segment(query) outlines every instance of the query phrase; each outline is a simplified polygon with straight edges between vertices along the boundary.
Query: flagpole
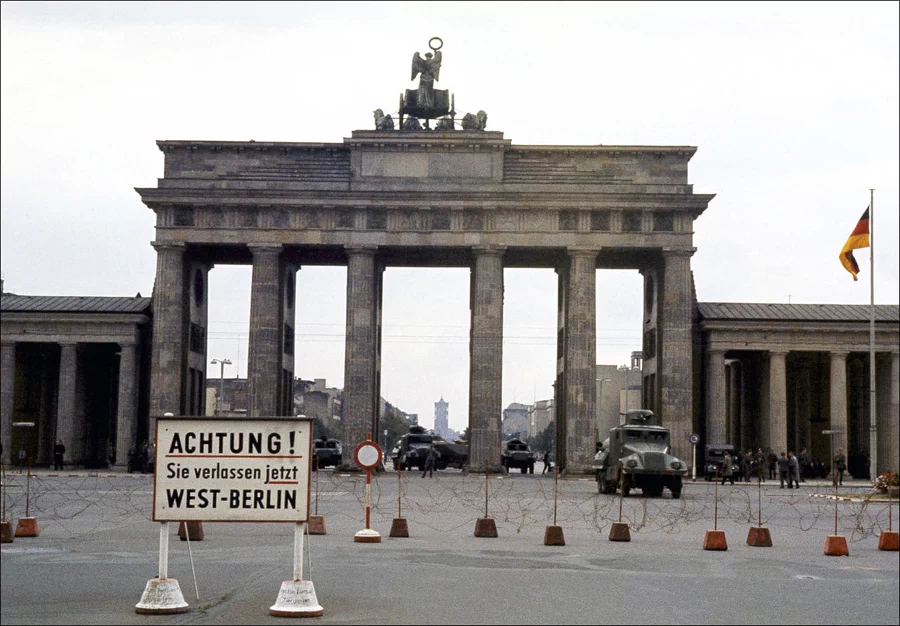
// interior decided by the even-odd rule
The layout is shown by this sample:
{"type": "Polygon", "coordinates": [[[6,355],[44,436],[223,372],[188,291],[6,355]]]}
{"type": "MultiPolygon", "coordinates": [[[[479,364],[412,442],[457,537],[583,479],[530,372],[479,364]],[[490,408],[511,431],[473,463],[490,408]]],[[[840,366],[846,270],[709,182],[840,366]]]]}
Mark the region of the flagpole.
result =
{"type": "Polygon", "coordinates": [[[870,344],[869,348],[870,399],[870,478],[875,479],[878,475],[878,449],[877,426],[876,385],[875,340],[875,311],[874,288],[874,189],[870,189],[869,224],[870,270],[870,344]]]}

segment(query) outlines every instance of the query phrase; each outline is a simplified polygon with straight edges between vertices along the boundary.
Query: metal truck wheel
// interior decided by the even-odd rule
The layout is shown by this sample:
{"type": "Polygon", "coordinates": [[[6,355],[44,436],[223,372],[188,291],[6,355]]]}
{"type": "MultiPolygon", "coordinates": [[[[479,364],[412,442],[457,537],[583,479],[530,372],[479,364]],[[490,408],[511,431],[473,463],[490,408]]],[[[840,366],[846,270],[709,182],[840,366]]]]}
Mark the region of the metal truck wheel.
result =
{"type": "Polygon", "coordinates": [[[529,470],[529,474],[534,474],[534,464],[530,464],[528,470],[529,470]]]}
{"type": "Polygon", "coordinates": [[[630,476],[626,476],[622,482],[622,493],[623,497],[628,497],[630,492],[633,487],[632,480],[630,476]]]}
{"type": "Polygon", "coordinates": [[[676,477],[678,478],[673,479],[670,485],[670,490],[672,494],[673,499],[680,499],[683,487],[683,482],[681,477],[676,477]]]}

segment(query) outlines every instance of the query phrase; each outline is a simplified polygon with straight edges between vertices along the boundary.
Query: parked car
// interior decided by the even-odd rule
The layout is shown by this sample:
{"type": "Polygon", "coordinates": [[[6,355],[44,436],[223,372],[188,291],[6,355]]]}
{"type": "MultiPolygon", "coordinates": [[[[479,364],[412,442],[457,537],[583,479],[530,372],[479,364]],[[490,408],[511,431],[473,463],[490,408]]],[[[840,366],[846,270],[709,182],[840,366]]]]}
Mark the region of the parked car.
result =
{"type": "Polygon", "coordinates": [[[741,472],[739,458],[731,444],[707,444],[706,448],[704,464],[704,473],[706,481],[711,481],[716,476],[721,476],[723,472],[724,457],[726,452],[732,457],[732,468],[733,474],[736,478],[740,476],[741,472]]]}

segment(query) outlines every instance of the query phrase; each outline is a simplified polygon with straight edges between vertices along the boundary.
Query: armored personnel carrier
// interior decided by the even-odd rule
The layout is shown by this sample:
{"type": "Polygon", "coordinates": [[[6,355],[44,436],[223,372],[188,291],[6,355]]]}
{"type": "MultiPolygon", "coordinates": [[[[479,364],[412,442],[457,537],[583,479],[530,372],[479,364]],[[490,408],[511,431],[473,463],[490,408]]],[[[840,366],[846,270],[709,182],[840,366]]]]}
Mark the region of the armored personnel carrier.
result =
{"type": "Polygon", "coordinates": [[[416,469],[421,471],[424,467],[429,447],[433,444],[439,456],[435,468],[439,470],[449,467],[462,468],[468,459],[468,445],[459,443],[450,443],[438,435],[434,434],[419,426],[411,426],[408,433],[402,436],[396,443],[391,452],[391,457],[394,469],[398,471],[416,469]]]}
{"type": "Polygon", "coordinates": [[[501,455],[501,463],[508,473],[513,468],[519,468],[522,473],[534,473],[535,455],[526,442],[521,441],[520,439],[514,438],[504,443],[501,455]]]}
{"type": "Polygon", "coordinates": [[[662,495],[664,488],[669,488],[673,498],[681,498],[683,476],[687,473],[687,465],[671,454],[670,430],[659,425],[657,417],[650,410],[630,410],[625,415],[625,422],[609,430],[609,437],[602,442],[593,462],[600,493],[613,494],[621,488],[623,496],[628,496],[631,490],[640,489],[643,495],[657,497],[662,495]]]}

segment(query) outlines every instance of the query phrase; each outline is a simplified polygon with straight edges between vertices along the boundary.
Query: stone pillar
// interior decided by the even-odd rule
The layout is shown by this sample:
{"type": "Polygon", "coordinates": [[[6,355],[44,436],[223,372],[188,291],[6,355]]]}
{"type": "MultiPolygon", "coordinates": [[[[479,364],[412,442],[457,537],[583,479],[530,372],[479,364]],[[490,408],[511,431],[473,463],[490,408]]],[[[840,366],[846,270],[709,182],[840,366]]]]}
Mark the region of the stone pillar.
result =
{"type": "Polygon", "coordinates": [[[830,429],[839,430],[840,434],[834,436],[834,451],[841,447],[847,452],[848,440],[847,397],[847,352],[831,352],[830,382],[830,429]]]}
{"type": "Polygon", "coordinates": [[[280,269],[281,245],[249,245],[253,258],[250,317],[248,372],[248,417],[277,416],[282,372],[281,366],[282,344],[280,269]]]}
{"type": "Polygon", "coordinates": [[[565,366],[566,344],[566,313],[568,264],[567,262],[556,268],[558,287],[556,378],[554,384],[555,438],[555,452],[554,456],[561,471],[565,468],[565,461],[567,456],[566,437],[565,366]]]}
{"type": "Polygon", "coordinates": [[[661,424],[670,428],[673,454],[681,459],[689,459],[691,452],[689,438],[693,430],[692,297],[690,259],[694,250],[663,251],[664,267],[660,316],[660,357],[658,366],[660,391],[661,424]]]}
{"type": "Polygon", "coordinates": [[[728,443],[730,443],[739,449],[741,445],[741,432],[743,417],[741,413],[742,404],[741,402],[742,366],[740,360],[733,360],[730,366],[730,391],[729,402],[731,419],[730,428],[728,435],[728,443]]]}
{"type": "Polygon", "coordinates": [[[76,397],[77,351],[77,344],[73,343],[61,344],[58,391],[57,400],[56,439],[61,439],[68,450],[63,461],[70,463],[81,461],[82,442],[74,441],[76,429],[75,419],[76,397]]]}
{"type": "MultiPolygon", "coordinates": [[[[892,401],[896,403],[896,396],[892,397],[892,356],[888,354],[876,354],[876,391],[877,409],[876,413],[878,450],[877,461],[878,467],[873,469],[874,475],[887,471],[897,471],[897,464],[893,461],[892,453],[898,447],[897,431],[893,430],[891,423],[892,419],[892,401]]],[[[893,409],[896,416],[897,405],[893,404],[893,409]]]]}
{"type": "Polygon", "coordinates": [[[2,456],[3,462],[9,464],[15,457],[11,449],[12,439],[12,423],[14,415],[15,387],[16,359],[16,343],[3,343],[0,359],[0,443],[2,443],[3,454],[2,456]]]}
{"type": "Polygon", "coordinates": [[[135,344],[120,344],[120,351],[116,435],[116,467],[127,467],[128,453],[131,448],[140,445],[137,441],[137,399],[138,373],[135,344]]]}
{"type": "Polygon", "coordinates": [[[787,449],[787,396],[786,373],[786,360],[787,352],[771,350],[769,354],[769,397],[768,418],[769,422],[768,433],[769,437],[766,443],[769,451],[773,451],[777,454],[787,449]]]}
{"type": "Polygon", "coordinates": [[[156,434],[156,418],[170,412],[176,415],[184,414],[184,383],[188,340],[185,319],[185,296],[184,265],[185,245],[181,243],[157,243],[153,246],[157,251],[157,267],[153,295],[153,332],[151,362],[151,382],[149,404],[150,423],[147,439],[154,442],[156,434]]]}
{"type": "Polygon", "coordinates": [[[374,410],[377,405],[376,363],[377,355],[377,305],[376,246],[347,246],[348,262],[347,278],[346,331],[344,390],[342,410],[344,456],[343,467],[349,469],[355,468],[352,457],[353,450],[358,443],[365,440],[367,433],[371,431],[375,418],[374,410]]]}
{"type": "Polygon", "coordinates": [[[706,392],[706,444],[721,444],[727,442],[727,438],[725,418],[727,409],[726,400],[725,353],[721,350],[712,350],[707,353],[706,392]]]}
{"type": "Polygon", "coordinates": [[[474,262],[470,300],[471,317],[470,344],[469,417],[470,434],[469,451],[469,467],[474,473],[487,467],[490,471],[499,471],[502,434],[502,350],[503,328],[503,258],[504,248],[475,247],[473,251],[474,262]]]}
{"type": "Polygon", "coordinates": [[[598,251],[569,251],[565,313],[566,350],[565,359],[566,447],[565,472],[570,473],[593,473],[591,465],[595,450],[596,431],[595,427],[596,385],[596,264],[598,251]]]}
{"type": "Polygon", "coordinates": [[[755,364],[755,360],[744,360],[741,365],[739,411],[741,416],[740,449],[742,452],[751,447],[753,442],[753,429],[755,425],[750,413],[752,404],[749,395],[751,392],[751,385],[749,384],[755,364]]]}
{"type": "Polygon", "coordinates": [[[889,411],[884,423],[889,428],[882,437],[890,443],[888,454],[884,456],[882,462],[888,470],[896,472],[900,471],[900,451],[898,451],[898,438],[900,438],[900,353],[892,352],[890,358],[890,368],[889,411]]]}

